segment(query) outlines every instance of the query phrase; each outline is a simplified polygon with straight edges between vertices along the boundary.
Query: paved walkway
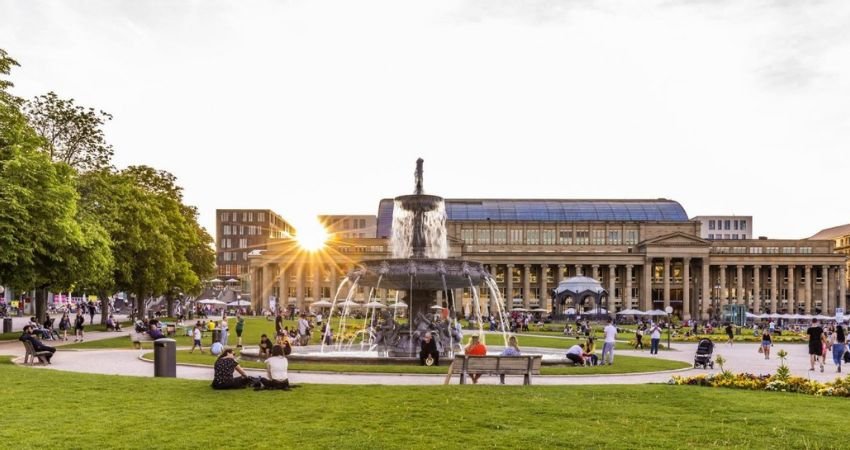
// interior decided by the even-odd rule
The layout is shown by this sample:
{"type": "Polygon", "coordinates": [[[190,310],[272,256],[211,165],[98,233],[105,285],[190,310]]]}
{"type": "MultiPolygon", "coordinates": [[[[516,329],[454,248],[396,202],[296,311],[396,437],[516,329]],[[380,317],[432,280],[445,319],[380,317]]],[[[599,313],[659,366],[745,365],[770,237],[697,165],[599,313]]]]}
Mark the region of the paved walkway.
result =
{"type": "MultiPolygon", "coordinates": [[[[149,377],[153,376],[153,363],[139,360],[139,356],[151,350],[89,350],[85,351],[60,351],[53,359],[53,364],[42,369],[78,372],[149,377]]],[[[290,379],[294,383],[340,384],[421,385],[438,385],[444,383],[445,375],[393,374],[351,374],[335,373],[291,372],[290,379]]],[[[644,374],[548,376],[534,377],[534,383],[538,385],[630,384],[666,383],[673,374],[690,375],[720,372],[717,365],[714,370],[692,369],[681,371],[644,374]]],[[[773,374],[780,362],[774,355],[771,360],[766,360],[757,351],[757,344],[736,344],[731,347],[721,344],[715,348],[715,357],[719,354],[728,360],[725,367],[734,372],[748,372],[758,374],[773,374]]],[[[783,344],[774,347],[773,354],[783,347],[789,353],[788,362],[793,374],[821,381],[833,380],[836,376],[835,367],[829,362],[824,373],[808,371],[807,345],[783,344]]],[[[673,351],[663,351],[656,357],[692,363],[697,344],[673,343],[673,351]]],[[[212,380],[212,368],[177,365],[178,378],[212,380]]],[[[18,341],[0,343],[0,354],[23,355],[23,347],[18,341]]],[[[127,333],[92,333],[87,334],[89,340],[104,339],[127,333]]],[[[617,351],[616,355],[650,356],[648,351],[617,351]]],[[[480,384],[498,384],[498,377],[482,377],[480,384]]],[[[507,377],[507,384],[521,384],[522,377],[507,377]]],[[[250,374],[259,375],[264,372],[254,369],[247,369],[250,374]]],[[[457,383],[458,377],[453,377],[453,383],[457,383]]]]}

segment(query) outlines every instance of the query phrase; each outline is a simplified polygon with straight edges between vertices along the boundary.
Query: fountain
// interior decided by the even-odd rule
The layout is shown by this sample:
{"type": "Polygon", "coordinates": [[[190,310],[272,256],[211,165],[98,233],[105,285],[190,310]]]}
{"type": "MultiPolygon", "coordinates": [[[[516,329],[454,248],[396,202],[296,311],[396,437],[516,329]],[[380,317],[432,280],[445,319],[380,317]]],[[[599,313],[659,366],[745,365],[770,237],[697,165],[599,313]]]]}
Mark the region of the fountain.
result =
{"type": "MultiPolygon", "coordinates": [[[[358,267],[348,273],[333,301],[332,314],[340,297],[345,299],[344,305],[348,305],[359,286],[369,288],[369,303],[374,302],[373,295],[380,289],[393,289],[400,293],[398,300],[404,301],[408,310],[407,328],[400,326],[397,320],[398,306],[393,313],[385,312],[379,319],[375,308],[359,333],[362,346],[388,357],[417,357],[422,336],[430,331],[435,338],[439,350],[449,355],[461,349],[459,328],[456,322],[460,304],[453,294],[455,289],[470,288],[473,303],[472,308],[479,327],[479,333],[483,335],[483,320],[479,300],[479,287],[483,283],[497,306],[496,313],[502,325],[503,340],[507,342],[506,317],[499,290],[493,278],[480,263],[448,258],[445,204],[441,197],[425,194],[423,186],[423,160],[419,158],[416,165],[414,194],[395,197],[391,245],[392,259],[361,262],[358,267]],[[436,304],[438,292],[442,292],[452,313],[448,317],[434,318],[431,308],[436,304]],[[351,285],[346,296],[339,297],[345,285],[351,285]]],[[[350,350],[354,339],[347,343],[339,341],[333,346],[322,346],[322,352],[350,350]]],[[[340,317],[337,336],[342,337],[348,318],[349,306],[345,306],[340,317]]]]}

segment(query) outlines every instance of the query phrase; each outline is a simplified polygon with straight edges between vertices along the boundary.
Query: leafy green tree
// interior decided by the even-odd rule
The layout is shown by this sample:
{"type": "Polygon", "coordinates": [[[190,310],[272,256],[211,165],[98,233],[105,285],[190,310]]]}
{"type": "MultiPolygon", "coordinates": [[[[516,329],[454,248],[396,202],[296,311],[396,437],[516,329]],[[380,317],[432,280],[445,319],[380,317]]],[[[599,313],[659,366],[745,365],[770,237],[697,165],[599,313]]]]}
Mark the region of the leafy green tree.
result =
{"type": "Polygon", "coordinates": [[[66,163],[78,171],[86,171],[109,167],[114,152],[112,146],[107,143],[102,128],[104,124],[112,119],[111,115],[103,111],[98,111],[93,108],[86,108],[75,104],[73,99],[62,99],[52,91],[25,102],[24,109],[31,125],[39,135],[44,138],[44,149],[50,156],[53,161],[66,163]]]}

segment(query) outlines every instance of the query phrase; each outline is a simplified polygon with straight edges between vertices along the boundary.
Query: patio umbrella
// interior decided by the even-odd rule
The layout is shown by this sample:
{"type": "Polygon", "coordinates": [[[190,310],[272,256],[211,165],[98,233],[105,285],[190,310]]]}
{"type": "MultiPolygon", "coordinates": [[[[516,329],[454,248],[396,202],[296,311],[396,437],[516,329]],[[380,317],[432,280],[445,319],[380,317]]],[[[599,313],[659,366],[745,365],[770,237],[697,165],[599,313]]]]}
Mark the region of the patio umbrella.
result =
{"type": "Polygon", "coordinates": [[[521,312],[529,312],[529,309],[528,309],[521,307],[519,308],[513,308],[512,311],[521,312]]]}
{"type": "Polygon", "coordinates": [[[347,300],[343,302],[338,304],[337,306],[342,307],[347,307],[349,308],[354,307],[360,307],[361,305],[362,304],[349,300],[347,300]]]}
{"type": "Polygon", "coordinates": [[[633,309],[629,308],[631,309],[626,309],[616,313],[618,315],[647,315],[644,312],[636,309],[633,309]]]}
{"type": "Polygon", "coordinates": [[[405,302],[401,301],[397,302],[390,305],[389,306],[389,307],[394,308],[407,308],[408,306],[405,302]]]}
{"type": "Polygon", "coordinates": [[[239,280],[234,278],[229,278],[231,279],[226,280],[226,283],[235,283],[239,282],[239,280]]]}
{"type": "Polygon", "coordinates": [[[655,309],[657,310],[652,310],[645,313],[646,315],[655,316],[665,316],[669,315],[664,311],[660,310],[655,309]]]}
{"type": "Polygon", "coordinates": [[[218,305],[226,305],[226,303],[222,301],[214,299],[204,299],[206,300],[202,300],[198,301],[199,304],[218,305]]]}
{"type": "Polygon", "coordinates": [[[363,305],[364,307],[371,308],[377,308],[381,309],[386,307],[387,306],[377,301],[373,301],[363,305]]]}
{"type": "Polygon", "coordinates": [[[222,281],[221,279],[215,278],[209,281],[212,283],[221,283],[222,281]]]}
{"type": "Polygon", "coordinates": [[[534,308],[536,309],[532,309],[531,312],[549,312],[548,310],[541,308],[534,308]]]}
{"type": "Polygon", "coordinates": [[[607,309],[603,308],[595,308],[591,310],[584,313],[587,314],[606,314],[608,313],[607,309]]]}
{"type": "Polygon", "coordinates": [[[443,306],[439,305],[434,305],[429,309],[436,310],[442,310],[443,308],[443,306]]]}
{"type": "Polygon", "coordinates": [[[321,300],[313,302],[310,306],[313,307],[331,307],[332,303],[326,300],[321,300]]]}
{"type": "Polygon", "coordinates": [[[563,313],[567,315],[576,314],[576,309],[574,308],[567,308],[563,313]]]}
{"type": "Polygon", "coordinates": [[[250,306],[251,304],[250,302],[243,300],[238,300],[227,303],[227,306],[250,306]]]}

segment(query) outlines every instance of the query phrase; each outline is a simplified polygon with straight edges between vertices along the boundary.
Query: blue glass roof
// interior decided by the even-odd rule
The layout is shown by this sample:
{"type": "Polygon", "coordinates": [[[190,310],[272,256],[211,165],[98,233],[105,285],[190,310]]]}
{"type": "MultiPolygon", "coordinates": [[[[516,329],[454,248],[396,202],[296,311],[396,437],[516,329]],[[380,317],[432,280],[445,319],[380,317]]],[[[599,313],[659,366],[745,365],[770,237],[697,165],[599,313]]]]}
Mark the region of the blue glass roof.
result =
{"type": "MultiPolygon", "coordinates": [[[[635,222],[648,221],[685,222],[689,219],[683,207],[676,201],[664,199],[652,200],[535,200],[513,199],[480,199],[474,200],[446,199],[447,221],[540,221],[563,222],[598,221],[628,221],[635,222]]],[[[390,199],[382,199],[379,205],[378,218],[378,237],[389,237],[391,232],[394,201],[390,199]]]]}

